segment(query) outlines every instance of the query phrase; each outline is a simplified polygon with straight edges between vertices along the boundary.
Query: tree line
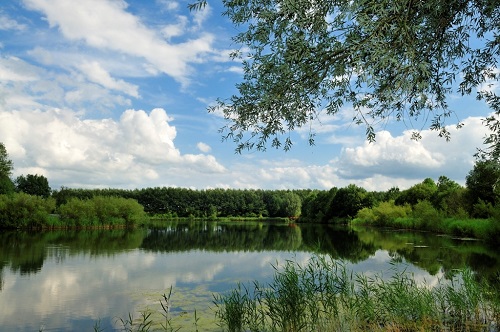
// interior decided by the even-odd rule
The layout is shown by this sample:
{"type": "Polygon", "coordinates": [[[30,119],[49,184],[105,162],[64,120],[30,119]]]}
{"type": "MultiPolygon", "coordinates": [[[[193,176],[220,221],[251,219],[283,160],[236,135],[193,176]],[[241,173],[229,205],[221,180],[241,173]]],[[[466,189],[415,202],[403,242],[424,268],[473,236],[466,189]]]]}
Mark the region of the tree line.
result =
{"type": "Polygon", "coordinates": [[[12,181],[10,177],[13,167],[4,146],[0,142],[0,194],[11,194],[0,196],[0,211],[4,207],[12,206],[11,210],[28,211],[27,216],[13,216],[19,219],[51,213],[64,213],[68,220],[75,217],[71,214],[78,209],[86,213],[95,212],[95,215],[87,215],[83,219],[92,220],[92,224],[102,224],[108,212],[115,218],[127,220],[131,218],[140,219],[138,208],[128,201],[110,201],[115,198],[130,199],[139,203],[147,214],[164,218],[200,218],[213,219],[227,217],[264,218],[290,218],[301,222],[318,223],[346,223],[353,220],[380,226],[400,226],[406,228],[428,228],[430,224],[444,219],[465,220],[490,220],[494,228],[493,234],[500,234],[500,190],[497,185],[500,174],[500,164],[492,160],[477,160],[473,168],[467,175],[463,186],[445,176],[441,176],[436,180],[428,178],[404,190],[394,187],[386,191],[370,191],[353,184],[340,188],[334,187],[328,190],[313,190],[309,189],[293,190],[231,189],[215,189],[197,190],[184,188],[158,187],[129,190],[123,189],[81,189],[61,187],[57,190],[51,190],[47,178],[41,175],[21,175],[12,181]],[[135,217],[125,216],[127,211],[134,211],[135,217]],[[31,204],[29,208],[20,206],[27,203],[31,204]],[[81,202],[89,201],[88,206],[81,202]]]}
{"type": "Polygon", "coordinates": [[[263,218],[296,217],[300,216],[302,201],[312,190],[290,190],[216,189],[198,190],[183,188],[161,187],[147,188],[130,190],[120,189],[76,189],[63,187],[59,190],[54,190],[52,195],[56,200],[57,206],[65,203],[72,198],[87,199],[97,196],[131,198],[137,200],[148,214],[170,218],[183,217],[206,218],[229,217],[259,217],[263,218]]]}
{"type": "MultiPolygon", "coordinates": [[[[301,220],[305,221],[318,222],[327,222],[333,220],[340,222],[355,218],[362,209],[375,207],[385,202],[390,202],[396,206],[414,208],[420,203],[428,204],[444,216],[464,218],[488,218],[495,217],[500,196],[496,191],[496,183],[500,175],[500,171],[496,165],[481,161],[477,163],[467,176],[465,187],[445,176],[440,176],[437,181],[427,178],[405,190],[394,187],[386,191],[369,191],[353,184],[340,188],[335,187],[327,191],[315,190],[303,200],[301,220]]],[[[497,209],[500,213],[500,205],[497,209]]]]}

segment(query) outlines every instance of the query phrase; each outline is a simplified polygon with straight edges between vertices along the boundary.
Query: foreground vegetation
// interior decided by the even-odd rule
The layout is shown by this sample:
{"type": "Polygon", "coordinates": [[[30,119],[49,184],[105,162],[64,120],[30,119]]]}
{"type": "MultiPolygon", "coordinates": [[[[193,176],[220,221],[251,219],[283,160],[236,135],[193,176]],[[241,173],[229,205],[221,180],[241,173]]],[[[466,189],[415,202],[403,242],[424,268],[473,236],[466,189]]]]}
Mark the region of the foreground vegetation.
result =
{"type": "Polygon", "coordinates": [[[398,271],[395,265],[391,278],[386,279],[382,274],[372,277],[347,270],[343,264],[323,257],[315,257],[304,266],[289,260],[281,270],[277,268],[273,280],[267,285],[262,285],[256,282],[247,287],[240,284],[229,293],[215,296],[216,315],[222,326],[229,331],[483,331],[497,331],[500,324],[500,296],[499,292],[500,278],[495,286],[482,284],[475,280],[473,273],[469,270],[464,270],[459,273],[449,282],[442,281],[436,286],[425,284],[419,285],[407,271],[398,271]]]}

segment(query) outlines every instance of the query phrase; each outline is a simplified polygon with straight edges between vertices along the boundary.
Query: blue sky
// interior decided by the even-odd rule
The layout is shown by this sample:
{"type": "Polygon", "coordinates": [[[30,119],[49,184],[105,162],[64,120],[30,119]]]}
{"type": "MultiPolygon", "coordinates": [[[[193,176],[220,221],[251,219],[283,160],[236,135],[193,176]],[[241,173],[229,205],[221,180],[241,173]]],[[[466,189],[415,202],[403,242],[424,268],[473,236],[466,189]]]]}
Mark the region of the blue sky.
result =
{"type": "MultiPolygon", "coordinates": [[[[46,176],[53,190],[62,186],[86,188],[138,188],[162,186],[196,188],[328,189],[353,183],[370,190],[385,190],[395,186],[406,188],[428,177],[435,178],[443,174],[462,184],[474,163],[473,155],[486,133],[481,121],[489,112],[487,106],[469,97],[450,96],[450,105],[465,126],[457,131],[454,127],[457,121],[451,117],[449,122],[452,139],[448,142],[426,129],[429,124],[386,121],[377,127],[377,142],[369,144],[365,140],[365,129],[352,123],[352,110],[347,106],[334,117],[323,116],[311,126],[317,134],[315,147],[307,144],[308,126],[291,134],[295,146],[288,152],[270,148],[265,152],[234,153],[235,144],[222,141],[218,130],[225,123],[220,114],[206,112],[217,97],[226,98],[235,92],[234,85],[242,80],[241,64],[230,59],[229,53],[238,46],[230,40],[239,31],[222,14],[221,1],[213,1],[202,11],[188,12],[188,1],[56,0],[3,0],[0,5],[0,142],[4,143],[15,167],[13,177],[23,174],[40,174],[46,176]],[[423,128],[421,141],[410,140],[412,130],[423,128]]],[[[483,88],[498,89],[495,85],[483,88]]]]}

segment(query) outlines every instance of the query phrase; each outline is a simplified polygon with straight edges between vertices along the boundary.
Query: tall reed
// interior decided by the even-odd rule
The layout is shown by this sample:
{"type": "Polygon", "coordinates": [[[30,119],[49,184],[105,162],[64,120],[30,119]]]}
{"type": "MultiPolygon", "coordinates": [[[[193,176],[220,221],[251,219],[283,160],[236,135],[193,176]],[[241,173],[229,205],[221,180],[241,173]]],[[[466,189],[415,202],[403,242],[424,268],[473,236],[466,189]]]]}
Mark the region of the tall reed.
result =
{"type": "Polygon", "coordinates": [[[460,271],[451,281],[441,280],[437,286],[431,287],[425,284],[418,284],[412,274],[405,270],[399,271],[400,266],[394,266],[391,277],[387,279],[380,274],[371,277],[349,271],[342,262],[337,262],[321,256],[315,256],[304,267],[293,261],[287,261],[282,267],[276,266],[274,276],[271,282],[265,285],[255,282],[246,287],[240,284],[229,293],[215,296],[214,300],[216,316],[221,326],[229,331],[285,331],[289,332],[302,331],[499,331],[499,291],[477,281],[474,274],[469,270],[460,271]]]}

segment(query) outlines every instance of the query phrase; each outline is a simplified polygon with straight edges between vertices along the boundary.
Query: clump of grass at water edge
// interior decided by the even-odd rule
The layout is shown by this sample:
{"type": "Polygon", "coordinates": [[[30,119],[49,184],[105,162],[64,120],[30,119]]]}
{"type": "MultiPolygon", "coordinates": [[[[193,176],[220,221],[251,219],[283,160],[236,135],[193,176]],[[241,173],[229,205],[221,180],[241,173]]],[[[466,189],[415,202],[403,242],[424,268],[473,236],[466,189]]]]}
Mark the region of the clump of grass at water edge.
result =
{"type": "Polygon", "coordinates": [[[343,263],[316,256],[303,266],[293,261],[287,261],[281,269],[276,266],[274,278],[269,284],[263,285],[256,282],[247,286],[240,284],[230,292],[214,296],[215,314],[222,328],[228,331],[366,331],[499,331],[500,315],[500,293],[498,288],[499,280],[496,288],[476,281],[474,274],[469,270],[463,270],[450,281],[441,280],[437,286],[431,287],[425,284],[418,284],[410,273],[394,268],[392,277],[385,279],[380,275],[370,277],[348,271],[343,263]]]}

